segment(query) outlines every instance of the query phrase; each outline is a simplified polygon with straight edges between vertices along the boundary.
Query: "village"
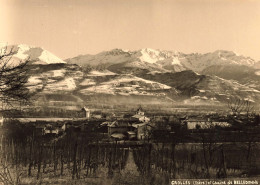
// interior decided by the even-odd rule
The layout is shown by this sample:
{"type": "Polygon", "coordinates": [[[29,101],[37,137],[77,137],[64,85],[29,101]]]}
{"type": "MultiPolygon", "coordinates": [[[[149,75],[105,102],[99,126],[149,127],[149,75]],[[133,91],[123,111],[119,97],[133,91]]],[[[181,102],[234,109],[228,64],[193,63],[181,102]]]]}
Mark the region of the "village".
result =
{"type": "MultiPolygon", "coordinates": [[[[186,134],[189,133],[191,135],[200,132],[209,132],[218,128],[225,130],[232,130],[234,123],[234,121],[227,117],[213,115],[195,116],[180,115],[158,116],[150,115],[140,106],[133,112],[115,115],[113,112],[110,116],[105,116],[100,113],[98,114],[86,106],[82,108],[82,117],[78,118],[18,118],[7,121],[8,119],[1,116],[0,122],[2,127],[5,128],[5,122],[18,122],[23,125],[32,127],[36,136],[42,136],[46,138],[58,138],[69,132],[81,133],[84,132],[91,132],[96,134],[101,141],[117,141],[121,140],[128,141],[135,141],[150,140],[156,137],[159,138],[168,137],[176,135],[186,134]]],[[[236,123],[241,123],[241,120],[235,120],[236,123]]]]}

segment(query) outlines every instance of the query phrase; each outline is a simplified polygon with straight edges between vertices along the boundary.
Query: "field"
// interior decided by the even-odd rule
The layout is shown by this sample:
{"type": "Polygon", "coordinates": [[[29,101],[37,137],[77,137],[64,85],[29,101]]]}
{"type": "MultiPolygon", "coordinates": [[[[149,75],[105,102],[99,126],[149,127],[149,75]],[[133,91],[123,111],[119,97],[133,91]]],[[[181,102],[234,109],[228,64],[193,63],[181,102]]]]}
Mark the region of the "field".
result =
{"type": "Polygon", "coordinates": [[[217,142],[214,138],[202,133],[196,133],[200,137],[200,141],[193,143],[189,143],[187,138],[182,141],[176,137],[166,136],[161,135],[158,139],[155,135],[151,140],[145,140],[136,142],[132,141],[117,141],[107,140],[106,135],[96,132],[96,124],[89,124],[87,129],[83,132],[75,130],[69,130],[59,137],[45,136],[36,136],[36,132],[33,128],[22,125],[13,126],[2,133],[0,152],[2,156],[1,165],[0,178],[3,182],[7,182],[21,184],[111,184],[169,184],[170,179],[195,179],[208,178],[212,179],[225,178],[259,178],[260,157],[256,155],[260,153],[260,144],[256,141],[251,143],[234,141],[230,142],[217,142]]]}

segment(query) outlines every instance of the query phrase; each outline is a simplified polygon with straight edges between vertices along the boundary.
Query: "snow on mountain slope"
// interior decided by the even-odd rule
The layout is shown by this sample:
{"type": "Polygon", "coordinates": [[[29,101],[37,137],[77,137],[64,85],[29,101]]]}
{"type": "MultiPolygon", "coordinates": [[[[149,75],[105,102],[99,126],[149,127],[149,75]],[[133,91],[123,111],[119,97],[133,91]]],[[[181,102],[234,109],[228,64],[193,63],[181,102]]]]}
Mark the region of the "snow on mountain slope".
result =
{"type": "Polygon", "coordinates": [[[231,51],[229,51],[219,50],[211,53],[201,54],[192,54],[184,55],[184,57],[181,61],[183,65],[190,69],[194,71],[199,72],[203,71],[206,68],[215,65],[244,65],[250,67],[254,67],[258,62],[248,57],[245,57],[237,54],[231,51]]]}
{"type": "Polygon", "coordinates": [[[224,79],[230,80],[234,80],[240,83],[249,87],[253,87],[258,90],[260,90],[260,76],[258,75],[259,71],[259,70],[252,67],[245,66],[239,65],[227,65],[223,66],[219,65],[213,65],[211,66],[206,68],[200,73],[202,74],[214,76],[214,75],[220,77],[224,79]]]}
{"type": "Polygon", "coordinates": [[[16,45],[4,46],[7,48],[6,51],[7,53],[11,51],[11,49],[14,53],[14,54],[11,59],[10,63],[14,64],[13,65],[17,64],[22,61],[29,60],[31,64],[42,64],[46,65],[48,64],[67,63],[50,52],[39,47],[30,46],[23,44],[19,44],[21,45],[16,45]]]}
{"type": "Polygon", "coordinates": [[[100,71],[95,70],[91,71],[88,75],[87,73],[87,76],[105,76],[110,75],[114,75],[116,74],[108,70],[100,71]]]}
{"type": "Polygon", "coordinates": [[[74,94],[74,93],[88,97],[97,94],[101,95],[103,94],[116,96],[117,95],[125,96],[129,97],[133,95],[136,96],[140,96],[164,98],[169,98],[176,101],[190,100],[192,102],[202,101],[206,103],[212,102],[219,103],[224,103],[230,98],[248,99],[253,102],[258,102],[260,99],[260,91],[246,85],[243,85],[233,80],[228,80],[215,76],[203,75],[190,71],[185,71],[173,73],[151,73],[138,76],[127,74],[121,74],[113,73],[107,70],[103,71],[99,71],[93,70],[87,73],[83,73],[81,68],[75,65],[68,64],[66,65],[57,65],[55,69],[52,68],[45,65],[39,68],[35,65],[38,70],[33,73],[29,79],[28,86],[31,92],[37,92],[41,94],[74,94]],[[45,70],[41,69],[45,66],[45,70]]]}
{"type": "Polygon", "coordinates": [[[89,96],[87,95],[100,94],[122,95],[127,96],[131,95],[154,96],[159,96],[166,97],[167,91],[171,90],[177,94],[177,91],[171,87],[160,83],[147,80],[137,77],[133,75],[125,74],[117,74],[107,70],[101,71],[93,70],[87,73],[83,73],[82,68],[70,64],[65,65],[55,65],[57,66],[49,65],[32,65],[33,71],[28,81],[27,87],[29,88],[30,92],[43,94],[72,94],[75,92],[82,95],[89,96]]]}
{"type": "Polygon", "coordinates": [[[56,70],[51,70],[48,72],[53,73],[53,75],[52,73],[53,77],[64,77],[64,76],[66,72],[66,70],[64,69],[60,69],[56,70]]]}
{"type": "Polygon", "coordinates": [[[62,94],[71,92],[77,89],[78,84],[83,80],[84,73],[83,73],[79,67],[71,65],[64,65],[58,64],[55,66],[51,65],[32,65],[31,68],[31,74],[26,85],[30,91],[30,92],[37,93],[35,92],[44,93],[60,93],[62,94]]]}
{"type": "Polygon", "coordinates": [[[175,51],[171,51],[155,50],[150,48],[146,48],[138,51],[132,52],[136,57],[140,59],[140,61],[154,64],[160,61],[163,61],[169,59],[172,61],[172,65],[182,65],[178,58],[180,53],[179,53],[175,51]]]}
{"type": "Polygon", "coordinates": [[[186,99],[190,99],[190,98],[198,100],[199,99],[205,101],[212,100],[224,103],[230,98],[249,99],[255,102],[260,101],[260,92],[254,88],[246,86],[248,85],[243,85],[233,80],[227,80],[216,76],[202,75],[196,73],[192,71],[181,71],[183,72],[169,73],[143,74],[141,77],[150,80],[165,84],[174,88],[177,89],[182,97],[186,97],[186,99]]]}
{"type": "Polygon", "coordinates": [[[83,86],[89,86],[96,85],[96,82],[92,79],[85,79],[78,85],[83,86]]]}
{"type": "Polygon", "coordinates": [[[38,58],[39,60],[48,64],[59,63],[65,63],[65,62],[53,54],[45,50],[43,50],[41,54],[38,58]]]}
{"type": "Polygon", "coordinates": [[[133,61],[131,62],[127,62],[116,64],[110,65],[108,68],[110,71],[121,74],[132,74],[152,72],[171,72],[168,70],[163,68],[157,64],[150,63],[137,61],[133,61]]]}
{"type": "Polygon", "coordinates": [[[84,67],[88,65],[95,66],[97,66],[101,64],[115,64],[130,61],[135,60],[131,57],[132,53],[131,52],[125,51],[121,49],[112,49],[114,50],[102,52],[97,54],[98,55],[80,55],[76,57],[67,59],[65,61],[70,64],[76,64],[80,66],[84,67]]]}
{"type": "MultiPolygon", "coordinates": [[[[232,80],[228,80],[215,76],[216,77],[212,77],[209,79],[207,88],[206,89],[204,85],[203,88],[207,92],[203,93],[200,93],[201,95],[210,93],[211,97],[215,97],[220,100],[224,101],[225,99],[227,100],[231,98],[235,98],[245,100],[249,100],[252,102],[258,102],[260,99],[260,91],[257,90],[253,88],[241,84],[236,81],[232,80]]],[[[201,84],[197,86],[199,89],[201,84]]]]}
{"type": "Polygon", "coordinates": [[[43,87],[44,87],[42,78],[39,76],[30,76],[26,85],[30,92],[34,93],[43,89],[43,87]]]}
{"type": "Polygon", "coordinates": [[[256,71],[255,74],[258,76],[260,76],[260,71],[256,71]]]}
{"type": "Polygon", "coordinates": [[[247,99],[253,102],[260,102],[260,91],[258,91],[258,70],[252,67],[258,63],[248,57],[239,56],[233,52],[225,51],[217,51],[212,53],[202,54],[184,54],[179,52],[171,51],[156,50],[147,48],[135,51],[129,51],[118,49],[93,55],[81,56],[76,59],[66,60],[70,63],[77,63],[79,60],[83,64],[92,64],[86,68],[71,64],[67,64],[51,53],[40,48],[23,45],[15,46],[18,52],[12,57],[20,60],[24,60],[30,58],[32,68],[31,75],[28,81],[28,86],[30,92],[46,94],[76,94],[79,96],[91,96],[95,94],[123,95],[129,97],[132,95],[139,96],[151,96],[182,101],[188,99],[194,101],[226,102],[230,98],[234,97],[242,99],[247,99]],[[244,75],[245,82],[242,84],[237,80],[223,78],[209,74],[201,75],[204,70],[210,71],[209,67],[217,64],[221,66],[216,73],[223,73],[228,70],[220,70],[221,68],[226,69],[227,66],[241,68],[245,65],[253,69],[254,77],[249,79],[247,73],[244,75]]]}
{"type": "Polygon", "coordinates": [[[19,59],[24,60],[29,58],[29,55],[25,53],[31,49],[32,48],[27,45],[21,44],[16,47],[18,47],[17,52],[15,55],[12,56],[15,57],[19,59]]]}
{"type": "Polygon", "coordinates": [[[48,82],[44,88],[43,92],[49,93],[51,92],[54,93],[52,92],[57,92],[61,91],[59,92],[66,91],[64,92],[68,91],[67,92],[75,90],[77,86],[76,85],[75,79],[72,78],[72,77],[68,77],[66,78],[58,81],[52,80],[49,79],[48,82]]]}
{"type": "Polygon", "coordinates": [[[199,90],[199,93],[196,93],[201,97],[206,97],[210,99],[214,98],[220,101],[224,102],[230,99],[231,97],[231,99],[235,98],[243,100],[249,100],[253,102],[258,102],[260,99],[260,91],[257,90],[253,88],[241,84],[236,81],[232,80],[228,80],[215,76],[213,77],[209,77],[202,81],[198,84],[196,86],[197,90],[199,90]]]}
{"type": "Polygon", "coordinates": [[[181,65],[181,64],[180,60],[176,57],[175,56],[172,60],[172,65],[181,65]]]}
{"type": "Polygon", "coordinates": [[[160,83],[148,80],[143,79],[138,77],[136,77],[132,75],[121,75],[117,77],[116,78],[105,83],[106,84],[119,84],[120,86],[120,83],[126,83],[133,82],[134,84],[134,81],[142,82],[147,84],[156,85],[160,88],[165,89],[170,89],[171,87],[160,83]]]}
{"type": "Polygon", "coordinates": [[[200,54],[196,53],[186,54],[179,52],[173,51],[157,50],[149,48],[133,51],[128,51],[119,49],[115,49],[110,51],[102,52],[96,55],[90,55],[80,56],[65,60],[71,63],[79,64],[82,66],[88,65],[92,65],[96,66],[100,64],[107,64],[106,68],[107,67],[118,64],[122,64],[126,65],[130,63],[135,62],[136,66],[131,67],[140,68],[144,64],[148,66],[153,64],[154,68],[169,70],[173,72],[178,72],[188,70],[192,70],[196,72],[200,72],[206,68],[213,65],[244,65],[255,68],[260,65],[260,63],[254,60],[249,57],[245,57],[237,54],[231,51],[219,50],[209,53],[204,54],[200,54]]]}
{"type": "MultiPolygon", "coordinates": [[[[156,50],[148,48],[147,48],[135,51],[131,51],[119,49],[116,49],[109,51],[99,53],[96,55],[81,55],[70,59],[66,59],[66,62],[74,64],[77,64],[84,67],[85,66],[89,65],[93,66],[97,66],[102,64],[108,67],[119,64],[123,67],[127,67],[142,68],[142,69],[149,68],[152,66],[154,69],[158,68],[158,71],[163,71],[161,70],[167,71],[167,69],[163,69],[162,65],[158,63],[158,61],[162,61],[170,59],[174,66],[175,65],[181,65],[177,58],[178,54],[177,52],[167,51],[156,50]],[[173,58],[170,57],[173,56],[173,58]]],[[[119,69],[119,66],[116,67],[119,69]]]]}
{"type": "Polygon", "coordinates": [[[143,79],[132,75],[117,75],[100,83],[94,83],[93,79],[91,80],[84,80],[85,82],[89,82],[89,87],[83,88],[80,91],[80,93],[85,94],[83,95],[98,93],[110,94],[117,95],[115,94],[126,95],[150,95],[161,96],[165,96],[165,95],[162,91],[166,90],[173,89],[172,87],[156,82],[148,80],[143,79]]]}
{"type": "Polygon", "coordinates": [[[140,51],[141,55],[139,58],[141,61],[151,63],[155,63],[160,60],[165,59],[159,56],[160,52],[157,50],[155,50],[148,48],[145,49],[143,49],[140,51]]]}

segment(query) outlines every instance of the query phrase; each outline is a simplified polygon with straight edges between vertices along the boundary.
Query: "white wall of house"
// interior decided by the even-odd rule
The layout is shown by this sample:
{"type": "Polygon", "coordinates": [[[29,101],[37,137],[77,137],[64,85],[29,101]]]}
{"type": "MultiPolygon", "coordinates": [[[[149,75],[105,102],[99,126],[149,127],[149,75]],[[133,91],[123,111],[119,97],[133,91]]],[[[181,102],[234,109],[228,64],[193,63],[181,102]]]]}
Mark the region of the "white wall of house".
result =
{"type": "Polygon", "coordinates": [[[88,119],[90,119],[90,110],[86,107],[83,108],[85,112],[85,117],[88,119]]]}
{"type": "Polygon", "coordinates": [[[206,121],[187,121],[187,129],[197,129],[197,125],[198,127],[199,125],[200,129],[208,129],[212,128],[216,126],[225,127],[229,127],[230,125],[229,123],[225,122],[216,122],[212,121],[214,122],[206,121]]]}
{"type": "Polygon", "coordinates": [[[2,116],[0,116],[0,125],[2,128],[4,121],[4,117],[2,116]]]}

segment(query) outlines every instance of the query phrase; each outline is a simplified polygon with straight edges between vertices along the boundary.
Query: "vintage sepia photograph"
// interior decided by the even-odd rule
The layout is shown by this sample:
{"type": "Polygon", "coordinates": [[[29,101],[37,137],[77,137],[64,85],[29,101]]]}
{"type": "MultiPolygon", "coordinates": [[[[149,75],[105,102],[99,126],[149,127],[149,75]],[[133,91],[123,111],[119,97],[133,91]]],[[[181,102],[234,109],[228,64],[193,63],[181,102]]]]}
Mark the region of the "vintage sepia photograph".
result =
{"type": "Polygon", "coordinates": [[[186,185],[245,185],[260,184],[260,0],[0,0],[0,185],[186,185]]]}

